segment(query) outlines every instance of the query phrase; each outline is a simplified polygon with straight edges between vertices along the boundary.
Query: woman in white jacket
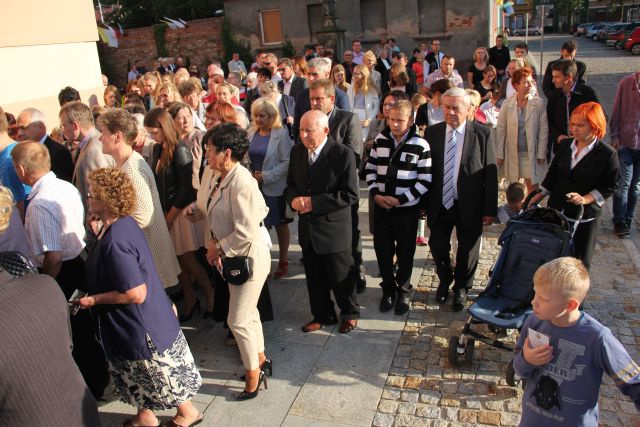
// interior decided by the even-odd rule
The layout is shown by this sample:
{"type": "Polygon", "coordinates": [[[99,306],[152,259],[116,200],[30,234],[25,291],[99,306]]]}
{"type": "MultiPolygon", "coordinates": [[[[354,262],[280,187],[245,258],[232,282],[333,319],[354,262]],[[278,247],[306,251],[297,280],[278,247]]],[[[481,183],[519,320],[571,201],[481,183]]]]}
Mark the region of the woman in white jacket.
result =
{"type": "Polygon", "coordinates": [[[532,90],[535,86],[530,69],[526,67],[514,71],[511,80],[516,92],[514,96],[505,100],[500,110],[496,131],[496,158],[498,166],[503,168],[504,176],[510,183],[524,178],[528,193],[533,190],[543,181],[547,171],[546,155],[548,136],[548,125],[545,102],[540,98],[532,96],[532,90]]]}
{"type": "Polygon", "coordinates": [[[358,115],[361,122],[363,139],[368,133],[368,129],[371,122],[375,118],[378,113],[379,107],[379,98],[377,90],[371,84],[369,70],[366,65],[361,64],[355,66],[352,78],[352,82],[347,91],[347,95],[352,111],[358,115]]]}

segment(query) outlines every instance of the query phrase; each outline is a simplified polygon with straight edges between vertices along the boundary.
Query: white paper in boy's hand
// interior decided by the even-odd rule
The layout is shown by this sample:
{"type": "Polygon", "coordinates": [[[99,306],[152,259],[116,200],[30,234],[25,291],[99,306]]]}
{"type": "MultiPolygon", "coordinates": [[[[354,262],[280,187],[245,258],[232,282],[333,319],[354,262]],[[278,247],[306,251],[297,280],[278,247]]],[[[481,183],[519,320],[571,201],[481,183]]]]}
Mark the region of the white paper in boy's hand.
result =
{"type": "Polygon", "coordinates": [[[532,348],[536,348],[542,346],[549,345],[549,336],[541,333],[530,328],[528,330],[528,337],[532,348]]]}

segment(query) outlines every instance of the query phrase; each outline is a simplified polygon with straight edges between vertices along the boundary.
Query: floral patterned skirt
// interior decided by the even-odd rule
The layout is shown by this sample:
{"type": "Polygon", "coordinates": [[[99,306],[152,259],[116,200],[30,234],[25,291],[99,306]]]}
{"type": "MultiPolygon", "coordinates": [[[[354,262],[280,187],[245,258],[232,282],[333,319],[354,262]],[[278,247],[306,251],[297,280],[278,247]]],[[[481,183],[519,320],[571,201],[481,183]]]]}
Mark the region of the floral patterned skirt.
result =
{"type": "Polygon", "coordinates": [[[182,331],[180,331],[173,345],[162,353],[158,352],[148,335],[147,342],[152,355],[150,360],[127,360],[120,357],[109,360],[109,370],[114,383],[116,393],[122,401],[138,408],[143,408],[151,410],[162,410],[174,408],[192,398],[201,386],[202,380],[182,331]]]}

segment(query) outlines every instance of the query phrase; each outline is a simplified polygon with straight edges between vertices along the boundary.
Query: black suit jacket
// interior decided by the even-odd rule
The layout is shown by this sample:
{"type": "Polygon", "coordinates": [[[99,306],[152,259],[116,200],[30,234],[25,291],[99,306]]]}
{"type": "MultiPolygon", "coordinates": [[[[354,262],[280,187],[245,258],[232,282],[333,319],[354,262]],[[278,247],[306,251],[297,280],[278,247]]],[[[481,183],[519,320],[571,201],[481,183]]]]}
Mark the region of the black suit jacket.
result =
{"type": "MultiPolygon", "coordinates": [[[[576,192],[583,196],[594,190],[598,190],[604,199],[611,197],[617,189],[617,177],[619,166],[617,152],[609,145],[597,140],[593,149],[582,158],[573,169],[570,168],[571,162],[571,146],[573,138],[562,139],[558,146],[557,150],[541,186],[550,191],[548,206],[558,210],[564,209],[569,217],[575,217],[577,209],[574,205],[565,204],[567,193],[576,192]]],[[[602,208],[595,203],[585,205],[584,218],[592,218],[600,216],[602,208]]]]}
{"type": "MultiPolygon", "coordinates": [[[[299,126],[302,115],[311,109],[309,88],[307,88],[299,93],[295,100],[294,124],[293,126],[294,140],[297,144],[299,141],[299,126]]],[[[346,111],[351,111],[351,110],[348,98],[345,92],[335,87],[336,96],[335,97],[335,106],[346,111]]]]}
{"type": "Polygon", "coordinates": [[[317,254],[328,254],[340,252],[351,248],[352,233],[351,216],[351,206],[358,201],[358,188],[355,159],[348,147],[337,143],[329,136],[327,142],[311,167],[308,162],[308,149],[302,144],[297,144],[292,148],[285,192],[286,201],[290,204],[295,197],[311,195],[312,209],[311,213],[299,215],[299,242],[303,249],[312,247],[317,254]]]}
{"type": "MultiPolygon", "coordinates": [[[[457,184],[458,201],[458,209],[461,220],[467,229],[482,232],[482,216],[497,216],[498,187],[497,182],[497,169],[493,144],[490,137],[491,128],[467,120],[457,184]]],[[[432,157],[432,183],[431,188],[427,195],[427,219],[430,229],[437,222],[442,205],[444,166],[444,153],[446,133],[446,123],[442,122],[426,128],[424,137],[430,146],[432,157]]]]}
{"type": "Polygon", "coordinates": [[[600,103],[597,95],[594,89],[582,83],[577,83],[572,94],[569,104],[569,111],[567,115],[566,98],[564,92],[560,89],[556,90],[548,100],[547,107],[547,113],[549,125],[548,154],[549,155],[553,146],[554,153],[557,149],[557,140],[560,135],[568,135],[569,131],[567,117],[580,105],[587,102],[595,102],[600,103]]]}
{"type": "MultiPolygon", "coordinates": [[[[289,95],[295,99],[300,92],[308,88],[308,81],[304,78],[298,77],[294,75],[292,78],[292,81],[289,95]]],[[[281,93],[283,93],[284,87],[284,80],[280,80],[278,83],[278,88],[281,93]]]]}
{"type": "Polygon", "coordinates": [[[330,135],[335,142],[342,144],[350,148],[356,154],[356,167],[359,169],[363,152],[363,141],[361,124],[357,114],[339,109],[336,106],[329,116],[329,121],[330,135]]]}
{"type": "MultiPolygon", "coordinates": [[[[548,63],[543,79],[542,86],[543,92],[548,99],[552,97],[554,93],[558,90],[553,83],[552,78],[552,69],[555,63],[556,63],[561,59],[557,59],[548,63]]],[[[584,77],[586,72],[586,64],[581,61],[575,60],[577,66],[577,70],[576,81],[585,85],[586,81],[584,77]]]]}
{"type": "Polygon", "coordinates": [[[74,169],[71,153],[62,145],[54,141],[54,140],[47,136],[44,143],[49,152],[51,163],[51,169],[57,177],[66,181],[71,182],[72,180],[74,169]]]}

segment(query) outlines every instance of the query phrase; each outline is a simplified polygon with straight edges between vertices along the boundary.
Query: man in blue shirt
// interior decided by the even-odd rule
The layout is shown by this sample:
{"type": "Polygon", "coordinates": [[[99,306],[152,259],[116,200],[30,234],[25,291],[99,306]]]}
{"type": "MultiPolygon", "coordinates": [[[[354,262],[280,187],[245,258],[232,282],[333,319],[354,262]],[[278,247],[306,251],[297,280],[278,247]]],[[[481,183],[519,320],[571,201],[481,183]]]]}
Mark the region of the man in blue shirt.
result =
{"type": "Polygon", "coordinates": [[[8,123],[4,111],[0,107],[0,184],[10,189],[13,195],[14,200],[22,218],[24,219],[24,201],[31,188],[22,184],[19,179],[14,168],[11,156],[11,151],[17,142],[10,138],[8,134],[8,123]]]}

